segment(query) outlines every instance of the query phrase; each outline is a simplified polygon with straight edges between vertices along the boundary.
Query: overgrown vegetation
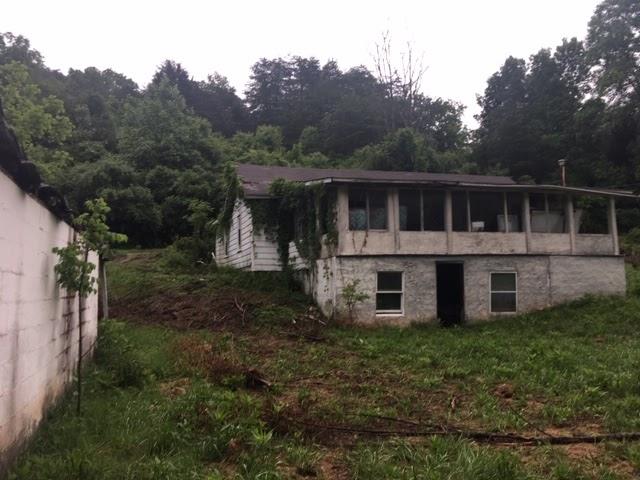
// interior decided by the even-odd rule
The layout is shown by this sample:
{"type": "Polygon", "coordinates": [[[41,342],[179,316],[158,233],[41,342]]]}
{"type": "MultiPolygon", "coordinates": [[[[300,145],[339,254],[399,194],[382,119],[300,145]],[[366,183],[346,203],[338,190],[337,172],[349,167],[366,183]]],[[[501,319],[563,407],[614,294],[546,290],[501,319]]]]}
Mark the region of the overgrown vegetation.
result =
{"type": "Polygon", "coordinates": [[[164,252],[130,252],[116,259],[111,268],[113,308],[121,320],[102,323],[95,363],[86,371],[84,415],[77,417],[69,400],[53,411],[31,448],[11,473],[13,479],[77,478],[90,479],[271,478],[440,479],[632,479],[640,472],[639,442],[517,447],[477,442],[454,436],[378,436],[365,431],[412,431],[414,422],[443,428],[553,436],[640,430],[639,405],[640,329],[640,272],[629,268],[629,292],[626,298],[588,298],[563,307],[477,325],[445,329],[434,326],[364,329],[353,326],[323,326],[301,293],[291,294],[273,274],[254,275],[236,271],[177,270],[164,266],[164,252]],[[247,305],[245,320],[233,300],[247,305]],[[223,322],[220,312],[232,312],[223,322]]]}
{"type": "Polygon", "coordinates": [[[103,258],[110,251],[111,243],[124,243],[127,239],[125,235],[110,232],[105,220],[110,209],[102,198],[86,201],[85,207],[86,211],[74,220],[74,225],[79,231],[68,245],[63,247],[55,247],[51,250],[58,256],[58,262],[54,268],[57,284],[65,290],[67,295],[77,296],[78,300],[78,344],[76,377],[77,381],[77,413],[81,412],[82,360],[85,354],[83,350],[84,338],[83,333],[85,308],[83,304],[88,296],[97,292],[94,272],[96,268],[95,264],[88,259],[91,252],[103,258]]]}
{"type": "Polygon", "coordinates": [[[335,205],[336,199],[334,190],[328,191],[324,184],[306,185],[277,178],[270,186],[271,200],[251,200],[247,202],[251,210],[254,227],[263,231],[268,237],[276,242],[281,264],[286,268],[290,267],[289,246],[292,241],[295,245],[298,253],[302,259],[311,269],[315,269],[315,260],[319,258],[323,243],[329,248],[334,247],[337,240],[337,233],[335,205]]]}

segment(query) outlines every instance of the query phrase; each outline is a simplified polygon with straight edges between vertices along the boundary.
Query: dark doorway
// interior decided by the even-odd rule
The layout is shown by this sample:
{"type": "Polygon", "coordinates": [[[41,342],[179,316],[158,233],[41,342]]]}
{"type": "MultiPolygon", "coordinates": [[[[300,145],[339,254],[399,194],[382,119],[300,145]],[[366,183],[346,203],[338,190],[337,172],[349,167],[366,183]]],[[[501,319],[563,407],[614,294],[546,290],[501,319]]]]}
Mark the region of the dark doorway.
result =
{"type": "Polygon", "coordinates": [[[463,263],[443,263],[436,263],[437,297],[437,315],[442,325],[449,326],[461,323],[464,318],[464,286],[463,263]]]}

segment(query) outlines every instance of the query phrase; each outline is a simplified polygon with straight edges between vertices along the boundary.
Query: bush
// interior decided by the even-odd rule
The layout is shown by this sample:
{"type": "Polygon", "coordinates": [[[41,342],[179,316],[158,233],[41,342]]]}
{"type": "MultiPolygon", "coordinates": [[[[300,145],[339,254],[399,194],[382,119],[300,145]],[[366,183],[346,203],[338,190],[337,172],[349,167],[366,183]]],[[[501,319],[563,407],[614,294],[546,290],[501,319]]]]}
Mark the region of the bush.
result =
{"type": "Polygon", "coordinates": [[[628,256],[635,265],[637,265],[640,258],[640,227],[636,227],[627,233],[621,240],[621,245],[623,253],[628,256]]]}
{"type": "Polygon", "coordinates": [[[142,387],[148,378],[148,372],[144,367],[135,349],[124,332],[125,324],[111,320],[107,320],[99,324],[98,345],[95,356],[96,364],[103,367],[108,377],[102,382],[118,387],[142,387]]]}

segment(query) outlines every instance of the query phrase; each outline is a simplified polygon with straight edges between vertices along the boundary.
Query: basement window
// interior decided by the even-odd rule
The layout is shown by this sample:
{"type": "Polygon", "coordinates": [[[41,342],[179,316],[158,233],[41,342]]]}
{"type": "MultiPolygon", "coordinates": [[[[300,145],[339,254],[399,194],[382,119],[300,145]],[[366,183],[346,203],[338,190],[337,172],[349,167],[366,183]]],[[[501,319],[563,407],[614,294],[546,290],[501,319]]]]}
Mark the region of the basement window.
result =
{"type": "Polygon", "coordinates": [[[401,315],[403,312],[403,272],[377,272],[376,307],[376,314],[383,315],[401,315]]]}
{"type": "Polygon", "coordinates": [[[515,313],[517,310],[517,276],[515,272],[491,272],[491,289],[490,296],[491,308],[491,313],[515,313]]]}
{"type": "Polygon", "coordinates": [[[369,190],[357,189],[349,189],[349,230],[387,230],[387,192],[384,190],[369,190]]]}

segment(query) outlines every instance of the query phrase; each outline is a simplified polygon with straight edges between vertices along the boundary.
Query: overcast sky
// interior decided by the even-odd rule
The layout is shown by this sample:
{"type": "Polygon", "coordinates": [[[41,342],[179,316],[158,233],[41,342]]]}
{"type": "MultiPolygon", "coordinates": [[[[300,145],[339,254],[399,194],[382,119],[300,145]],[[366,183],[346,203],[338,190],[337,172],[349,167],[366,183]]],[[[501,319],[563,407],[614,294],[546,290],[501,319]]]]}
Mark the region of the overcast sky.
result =
{"type": "Polygon", "coordinates": [[[422,52],[428,69],[423,86],[424,93],[460,101],[468,107],[464,118],[471,127],[476,126],[472,116],[477,112],[476,95],[483,92],[488,77],[495,72],[509,55],[525,58],[541,48],[555,47],[565,37],[584,38],[589,20],[599,0],[398,0],[376,1],[330,0],[309,2],[304,0],[216,1],[76,0],[17,0],[3,2],[0,30],[25,35],[43,55],[48,66],[65,72],[70,68],[111,68],[132,78],[142,87],[149,81],[158,65],[167,58],[179,61],[198,80],[215,71],[227,76],[239,93],[243,92],[253,63],[262,56],[270,58],[289,55],[314,56],[322,62],[335,58],[343,70],[362,64],[371,67],[375,45],[383,31],[390,30],[397,54],[411,40],[415,51],[422,52]]]}

